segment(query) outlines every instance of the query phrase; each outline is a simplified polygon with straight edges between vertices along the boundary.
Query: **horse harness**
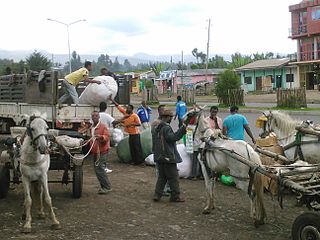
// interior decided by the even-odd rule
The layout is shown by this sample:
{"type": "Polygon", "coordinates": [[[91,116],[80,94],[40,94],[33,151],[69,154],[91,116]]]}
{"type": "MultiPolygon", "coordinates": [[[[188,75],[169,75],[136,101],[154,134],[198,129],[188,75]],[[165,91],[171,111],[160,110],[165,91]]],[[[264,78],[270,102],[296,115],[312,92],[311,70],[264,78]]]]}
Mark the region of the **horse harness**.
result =
{"type": "Polygon", "coordinates": [[[35,143],[39,138],[43,136],[48,140],[48,133],[42,133],[38,135],[35,137],[34,137],[32,132],[33,130],[30,125],[33,120],[39,117],[32,117],[30,118],[30,122],[26,127],[26,131],[22,138],[21,139],[21,144],[22,144],[24,139],[27,134],[31,139],[30,145],[36,148],[35,143]]]}
{"type": "MultiPolygon", "coordinates": [[[[255,197],[255,193],[253,190],[253,184],[255,173],[257,172],[258,168],[258,166],[254,167],[248,166],[249,167],[249,171],[248,173],[249,177],[244,177],[233,175],[229,173],[229,177],[230,176],[241,181],[244,181],[249,180],[249,183],[247,192],[250,198],[252,199],[255,197]]],[[[206,144],[203,150],[202,149],[201,157],[202,161],[208,166],[208,161],[207,163],[206,155],[207,151],[212,151],[214,158],[216,158],[214,155],[214,150],[222,151],[221,150],[229,151],[241,157],[243,157],[242,155],[236,152],[225,148],[212,145],[209,144],[211,143],[206,142],[206,144]]],[[[246,147],[248,158],[250,161],[250,156],[247,144],[246,147]]],[[[214,139],[210,141],[213,142],[216,140],[214,139]]]]}

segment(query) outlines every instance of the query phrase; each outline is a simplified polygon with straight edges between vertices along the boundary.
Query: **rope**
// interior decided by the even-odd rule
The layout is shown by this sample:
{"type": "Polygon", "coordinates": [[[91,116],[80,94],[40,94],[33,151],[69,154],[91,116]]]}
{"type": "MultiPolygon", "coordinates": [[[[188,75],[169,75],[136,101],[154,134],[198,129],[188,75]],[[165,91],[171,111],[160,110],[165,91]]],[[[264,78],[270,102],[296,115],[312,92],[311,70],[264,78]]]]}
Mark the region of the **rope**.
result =
{"type": "MultiPolygon", "coordinates": [[[[94,135],[95,129],[99,126],[100,122],[100,119],[98,123],[94,128],[92,128],[91,132],[92,136],[87,142],[82,145],[78,147],[70,148],[68,148],[63,145],[58,144],[61,146],[62,146],[66,153],[73,159],[79,161],[81,161],[89,155],[95,143],[96,139],[96,137],[94,135]],[[76,157],[71,154],[69,150],[78,149],[88,144],[92,139],[92,144],[88,152],[82,157],[76,157]]],[[[96,161],[95,160],[95,165],[98,166],[99,164],[100,157],[100,153],[99,144],[98,146],[98,157],[96,161]]]]}

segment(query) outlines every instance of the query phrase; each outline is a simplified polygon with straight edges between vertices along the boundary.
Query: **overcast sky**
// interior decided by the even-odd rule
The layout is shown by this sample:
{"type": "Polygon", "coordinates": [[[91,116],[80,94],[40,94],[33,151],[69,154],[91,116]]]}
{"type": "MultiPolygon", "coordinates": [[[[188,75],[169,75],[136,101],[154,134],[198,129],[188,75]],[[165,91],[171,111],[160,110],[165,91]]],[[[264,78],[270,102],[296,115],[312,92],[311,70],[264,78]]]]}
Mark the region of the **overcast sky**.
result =
{"type": "Polygon", "coordinates": [[[187,55],[195,48],[206,53],[206,47],[208,35],[208,19],[211,18],[210,45],[210,55],[217,54],[231,54],[237,52],[248,54],[259,52],[292,53],[296,51],[296,42],[288,38],[291,19],[288,6],[299,3],[300,0],[213,0],[121,0],[85,0],[53,0],[26,0],[10,0],[2,2],[0,18],[1,26],[0,49],[7,50],[45,50],[54,54],[68,53],[67,36],[67,26],[46,20],[49,18],[55,19],[66,23],[70,23],[80,19],[86,19],[86,22],[79,22],[69,27],[71,51],[75,50],[80,54],[94,54],[125,55],[129,56],[141,52],[154,55],[171,54],[180,54],[182,50],[187,55]]]}

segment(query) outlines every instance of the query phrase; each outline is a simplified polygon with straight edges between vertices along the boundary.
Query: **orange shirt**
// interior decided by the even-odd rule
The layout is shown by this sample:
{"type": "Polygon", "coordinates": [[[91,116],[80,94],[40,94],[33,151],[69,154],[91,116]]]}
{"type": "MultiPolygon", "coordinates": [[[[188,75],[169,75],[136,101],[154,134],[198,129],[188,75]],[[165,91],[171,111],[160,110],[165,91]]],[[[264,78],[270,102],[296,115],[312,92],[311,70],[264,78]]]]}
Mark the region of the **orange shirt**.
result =
{"type": "MultiPolygon", "coordinates": [[[[102,123],[100,122],[96,128],[94,126],[90,129],[91,135],[97,136],[98,135],[103,136],[103,140],[98,140],[96,139],[93,146],[91,152],[95,155],[99,153],[102,154],[108,152],[110,145],[109,131],[107,127],[102,123]],[[92,133],[92,132],[94,128],[94,133],[92,133]]],[[[93,141],[91,139],[90,145],[92,145],[93,143],[93,141]]]]}
{"type": "Polygon", "coordinates": [[[133,113],[131,115],[127,114],[125,109],[118,105],[117,107],[120,112],[126,117],[122,122],[124,125],[125,126],[124,131],[131,135],[138,134],[139,134],[139,128],[136,126],[127,126],[134,123],[135,124],[141,124],[140,120],[137,114],[133,113]]]}

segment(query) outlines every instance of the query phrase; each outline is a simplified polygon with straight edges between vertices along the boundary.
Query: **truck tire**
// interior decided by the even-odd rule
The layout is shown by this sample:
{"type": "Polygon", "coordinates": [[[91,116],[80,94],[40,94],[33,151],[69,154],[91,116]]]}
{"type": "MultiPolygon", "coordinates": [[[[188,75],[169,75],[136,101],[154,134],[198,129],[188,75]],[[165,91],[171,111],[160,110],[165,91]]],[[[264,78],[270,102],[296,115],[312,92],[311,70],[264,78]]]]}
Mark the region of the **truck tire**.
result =
{"type": "Polygon", "coordinates": [[[73,198],[80,198],[82,194],[83,180],[83,166],[81,165],[75,165],[75,168],[73,172],[73,184],[72,188],[73,192],[73,198]]]}
{"type": "Polygon", "coordinates": [[[292,226],[292,239],[295,240],[320,239],[320,216],[318,213],[312,212],[307,212],[298,216],[295,220],[292,226]]]}
{"type": "Polygon", "coordinates": [[[10,184],[10,170],[8,166],[4,165],[0,165],[0,199],[5,198],[7,196],[10,184]]]}

